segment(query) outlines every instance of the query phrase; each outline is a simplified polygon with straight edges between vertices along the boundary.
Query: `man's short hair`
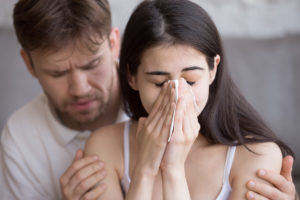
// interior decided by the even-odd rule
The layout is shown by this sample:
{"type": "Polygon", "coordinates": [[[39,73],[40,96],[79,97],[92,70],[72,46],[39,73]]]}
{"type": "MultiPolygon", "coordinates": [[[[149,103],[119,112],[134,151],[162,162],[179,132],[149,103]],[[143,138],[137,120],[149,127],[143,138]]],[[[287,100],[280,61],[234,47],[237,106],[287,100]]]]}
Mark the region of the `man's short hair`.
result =
{"type": "Polygon", "coordinates": [[[38,49],[45,51],[55,51],[67,45],[78,41],[85,46],[91,51],[96,51],[103,38],[109,36],[111,29],[111,13],[109,4],[107,0],[19,0],[16,4],[13,13],[14,28],[18,39],[23,49],[28,52],[38,49]]]}

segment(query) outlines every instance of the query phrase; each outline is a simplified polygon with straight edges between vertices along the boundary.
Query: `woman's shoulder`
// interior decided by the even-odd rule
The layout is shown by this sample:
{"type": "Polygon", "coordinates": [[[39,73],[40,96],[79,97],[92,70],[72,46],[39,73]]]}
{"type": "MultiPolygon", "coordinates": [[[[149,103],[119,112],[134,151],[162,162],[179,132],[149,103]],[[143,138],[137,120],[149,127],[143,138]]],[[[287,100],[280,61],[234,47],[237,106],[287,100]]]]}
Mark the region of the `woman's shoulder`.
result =
{"type": "Polygon", "coordinates": [[[266,142],[262,143],[257,143],[237,146],[234,160],[232,168],[232,179],[238,179],[240,183],[248,180],[251,178],[256,178],[256,171],[259,169],[264,169],[271,170],[277,173],[280,173],[282,161],[282,154],[280,149],[278,145],[272,142],[266,142]]]}
{"type": "Polygon", "coordinates": [[[241,145],[242,146],[237,146],[233,164],[230,175],[230,181],[232,189],[231,197],[234,199],[238,199],[242,198],[247,191],[246,185],[249,180],[255,180],[259,182],[261,181],[256,177],[257,170],[261,169],[270,170],[274,172],[279,174],[281,169],[282,161],[282,154],[280,149],[278,145],[272,142],[267,142],[263,143],[247,144],[246,147],[241,145]]]}
{"type": "Polygon", "coordinates": [[[127,122],[122,122],[120,123],[114,124],[102,127],[94,131],[90,136],[87,141],[85,145],[85,155],[97,154],[102,156],[103,157],[106,153],[110,156],[114,155],[110,153],[108,153],[113,151],[116,153],[118,152],[115,152],[122,149],[123,134],[124,128],[124,124],[127,122]]]}
{"type": "MultiPolygon", "coordinates": [[[[276,143],[272,142],[265,142],[263,143],[258,143],[248,144],[245,146],[241,145],[237,147],[236,152],[236,159],[239,163],[243,164],[244,163],[248,165],[253,166],[260,165],[264,163],[268,165],[272,163],[275,164],[281,164],[282,160],[282,155],[281,151],[279,147],[276,143]]],[[[281,170],[281,165],[280,168],[281,170]]]]}

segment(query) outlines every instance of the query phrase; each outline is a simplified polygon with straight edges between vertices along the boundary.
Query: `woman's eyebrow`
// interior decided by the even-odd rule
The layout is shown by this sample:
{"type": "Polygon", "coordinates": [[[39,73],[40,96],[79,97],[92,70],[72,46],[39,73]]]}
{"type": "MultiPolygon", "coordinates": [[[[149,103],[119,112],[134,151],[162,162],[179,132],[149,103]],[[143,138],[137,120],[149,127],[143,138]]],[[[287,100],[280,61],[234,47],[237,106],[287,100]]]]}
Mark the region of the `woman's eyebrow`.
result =
{"type": "Polygon", "coordinates": [[[169,72],[159,71],[153,71],[149,72],[145,72],[145,74],[150,75],[164,75],[162,76],[170,75],[170,73],[169,72]]]}
{"type": "Polygon", "coordinates": [[[193,66],[189,67],[182,69],[182,72],[194,70],[204,70],[204,68],[197,66],[193,66]]]}
{"type": "MultiPolygon", "coordinates": [[[[160,75],[164,76],[169,75],[171,74],[169,72],[161,71],[153,71],[149,72],[145,72],[145,74],[150,75],[160,75]]],[[[192,67],[187,67],[181,70],[181,72],[184,72],[194,70],[204,70],[204,68],[197,66],[190,66],[192,67]]]]}

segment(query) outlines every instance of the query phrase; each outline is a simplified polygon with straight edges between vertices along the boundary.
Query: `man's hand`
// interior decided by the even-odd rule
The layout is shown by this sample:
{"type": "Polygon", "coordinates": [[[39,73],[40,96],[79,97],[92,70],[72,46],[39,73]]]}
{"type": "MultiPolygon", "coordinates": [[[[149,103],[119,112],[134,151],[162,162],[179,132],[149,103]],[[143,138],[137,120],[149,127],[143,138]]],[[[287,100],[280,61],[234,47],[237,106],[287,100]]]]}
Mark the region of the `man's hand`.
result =
{"type": "Polygon", "coordinates": [[[270,183],[272,185],[268,185],[263,183],[259,183],[253,180],[251,180],[247,183],[247,187],[250,191],[247,192],[246,196],[248,200],[263,200],[267,199],[274,200],[298,200],[296,192],[295,186],[292,179],[292,175],[293,157],[291,156],[286,156],[283,160],[282,167],[280,175],[274,173],[274,172],[266,170],[257,170],[257,176],[262,179],[270,183]]]}
{"type": "Polygon", "coordinates": [[[83,158],[83,152],[80,148],[76,153],[75,157],[71,165],[60,178],[60,182],[63,199],[66,200],[92,199],[96,199],[100,197],[103,192],[105,191],[106,187],[103,183],[97,184],[105,177],[106,173],[104,169],[104,163],[100,161],[97,156],[90,156],[83,158]]]}

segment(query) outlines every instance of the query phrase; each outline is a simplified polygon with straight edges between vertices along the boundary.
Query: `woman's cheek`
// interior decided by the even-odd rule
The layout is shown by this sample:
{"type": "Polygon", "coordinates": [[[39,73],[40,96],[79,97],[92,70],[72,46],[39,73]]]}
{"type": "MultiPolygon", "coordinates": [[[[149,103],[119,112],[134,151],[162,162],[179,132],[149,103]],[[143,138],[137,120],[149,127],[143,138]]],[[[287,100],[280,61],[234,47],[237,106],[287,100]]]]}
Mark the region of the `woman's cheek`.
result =
{"type": "Polygon", "coordinates": [[[140,95],[142,103],[144,108],[147,112],[149,114],[152,109],[153,106],[159,96],[160,92],[160,88],[147,87],[146,89],[145,87],[143,91],[140,91],[140,95]]]}

